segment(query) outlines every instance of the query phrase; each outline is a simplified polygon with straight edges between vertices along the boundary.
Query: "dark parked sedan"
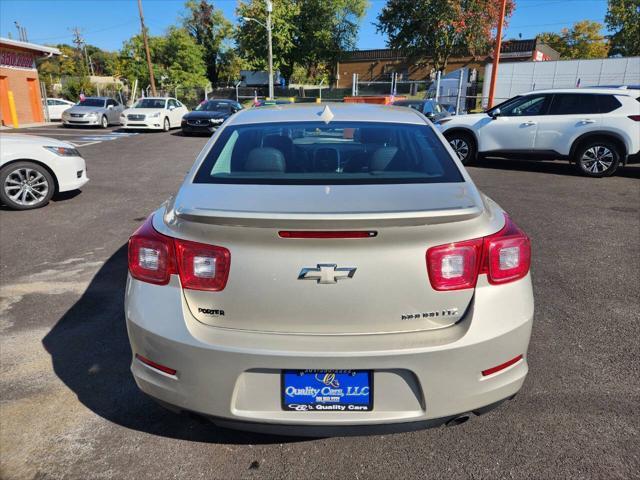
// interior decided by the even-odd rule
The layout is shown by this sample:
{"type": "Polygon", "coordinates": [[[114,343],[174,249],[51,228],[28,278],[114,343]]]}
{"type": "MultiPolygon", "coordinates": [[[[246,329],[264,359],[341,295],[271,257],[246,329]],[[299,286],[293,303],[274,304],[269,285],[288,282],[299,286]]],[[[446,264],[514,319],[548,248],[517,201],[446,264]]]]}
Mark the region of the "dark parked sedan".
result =
{"type": "Polygon", "coordinates": [[[393,103],[393,105],[398,106],[410,107],[421,112],[430,120],[434,122],[444,117],[450,116],[450,113],[439,103],[432,99],[427,99],[423,100],[400,100],[393,103]]]}
{"type": "Polygon", "coordinates": [[[223,99],[213,99],[202,103],[191,112],[183,116],[181,126],[183,135],[200,134],[211,134],[231,115],[242,109],[241,105],[235,101],[223,99]]]}

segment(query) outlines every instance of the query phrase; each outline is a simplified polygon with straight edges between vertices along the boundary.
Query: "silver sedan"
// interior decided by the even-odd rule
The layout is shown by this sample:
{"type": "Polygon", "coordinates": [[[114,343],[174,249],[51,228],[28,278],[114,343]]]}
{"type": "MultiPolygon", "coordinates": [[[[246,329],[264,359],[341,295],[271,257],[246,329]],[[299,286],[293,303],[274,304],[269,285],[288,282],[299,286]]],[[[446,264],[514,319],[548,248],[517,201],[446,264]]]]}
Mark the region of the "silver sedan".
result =
{"type": "Polygon", "coordinates": [[[464,422],[515,396],[525,380],[534,306],[530,274],[530,241],[498,204],[480,193],[446,141],[422,115],[408,108],[345,104],[272,106],[241,111],[227,120],[203,149],[176,195],[157,209],[129,240],[129,277],[126,289],[126,320],[133,355],[131,369],[140,389],[172,409],[199,413],[222,425],[258,431],[316,435],[390,431],[464,422]]]}
{"type": "Polygon", "coordinates": [[[119,124],[120,120],[120,116],[124,109],[123,105],[111,98],[105,97],[86,97],[75,105],[62,113],[62,121],[64,126],[97,126],[105,128],[112,124],[119,124]]]}

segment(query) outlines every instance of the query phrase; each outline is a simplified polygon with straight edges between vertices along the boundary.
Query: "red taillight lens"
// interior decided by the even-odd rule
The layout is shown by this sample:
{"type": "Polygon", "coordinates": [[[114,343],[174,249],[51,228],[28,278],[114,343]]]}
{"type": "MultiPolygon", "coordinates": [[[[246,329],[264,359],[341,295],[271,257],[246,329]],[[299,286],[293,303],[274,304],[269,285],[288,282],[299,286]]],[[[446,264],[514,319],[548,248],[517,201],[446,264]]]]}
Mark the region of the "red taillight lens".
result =
{"type": "Polygon", "coordinates": [[[499,284],[514,281],[524,277],[529,272],[531,255],[529,238],[505,214],[505,225],[502,230],[493,235],[484,238],[484,245],[483,252],[484,258],[481,267],[480,273],[486,273],[491,284],[499,284]]]}
{"type": "Polygon", "coordinates": [[[224,289],[228,278],[230,263],[230,253],[228,249],[221,247],[183,240],[175,239],[175,244],[180,277],[183,288],[196,290],[217,291],[224,289]]]}
{"type": "Polygon", "coordinates": [[[459,242],[430,248],[427,252],[427,264],[429,277],[432,285],[435,290],[455,290],[475,287],[478,270],[478,264],[482,250],[482,239],[470,240],[472,241],[459,242]]]}
{"type": "Polygon", "coordinates": [[[640,115],[629,115],[628,118],[634,121],[640,121],[640,115]]]}
{"type": "Polygon", "coordinates": [[[169,282],[171,274],[177,273],[174,255],[173,239],[160,234],[152,227],[152,220],[153,216],[150,216],[140,228],[129,238],[128,257],[129,270],[133,278],[150,283],[161,285],[165,285],[169,282]]]}
{"type": "Polygon", "coordinates": [[[495,234],[482,238],[428,248],[426,256],[428,273],[431,284],[434,289],[441,291],[466,289],[475,287],[478,274],[487,274],[489,282],[493,284],[501,284],[517,280],[524,277],[529,272],[531,255],[529,238],[513,223],[505,213],[505,227],[495,234]]]}
{"type": "Polygon", "coordinates": [[[165,285],[169,282],[171,274],[179,274],[183,288],[197,290],[220,291],[226,286],[230,265],[230,253],[228,249],[221,247],[167,237],[157,232],[152,226],[152,215],[145,222],[130,238],[128,256],[129,270],[133,278],[146,282],[161,285],[165,285]]]}

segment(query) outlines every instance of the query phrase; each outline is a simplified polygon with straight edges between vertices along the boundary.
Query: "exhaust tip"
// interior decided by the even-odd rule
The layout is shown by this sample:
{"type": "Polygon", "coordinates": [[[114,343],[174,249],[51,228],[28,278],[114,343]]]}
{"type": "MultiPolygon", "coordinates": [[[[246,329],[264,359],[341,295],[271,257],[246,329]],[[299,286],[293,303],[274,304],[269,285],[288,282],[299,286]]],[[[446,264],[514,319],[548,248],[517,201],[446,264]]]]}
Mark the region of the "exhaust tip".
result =
{"type": "Polygon", "coordinates": [[[472,414],[469,412],[470,413],[465,413],[457,416],[447,421],[445,424],[448,427],[461,425],[465,423],[470,419],[472,414]]]}

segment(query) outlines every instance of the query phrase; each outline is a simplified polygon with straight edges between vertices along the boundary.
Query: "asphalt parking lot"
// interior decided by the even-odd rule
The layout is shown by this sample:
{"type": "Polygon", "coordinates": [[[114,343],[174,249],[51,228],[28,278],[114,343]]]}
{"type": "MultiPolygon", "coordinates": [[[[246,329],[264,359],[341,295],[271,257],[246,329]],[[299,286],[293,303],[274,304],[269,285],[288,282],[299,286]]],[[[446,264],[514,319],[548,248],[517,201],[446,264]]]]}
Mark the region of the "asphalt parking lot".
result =
{"type": "MultiPolygon", "coordinates": [[[[396,478],[640,478],[640,210],[640,166],[628,167],[612,178],[593,179],[576,176],[569,164],[548,162],[487,161],[468,170],[482,190],[503,206],[532,239],[536,315],[529,353],[530,373],[518,397],[492,412],[459,426],[384,436],[308,439],[267,436],[220,429],[204,420],[170,414],[139,393],[129,372],[130,354],[123,313],[127,237],[153,209],[174,192],[207,139],[181,136],[174,131],[92,140],[73,137],[87,161],[90,180],[82,192],[60,196],[43,209],[24,212],[0,211],[0,448],[0,477],[4,479],[204,478],[209,479],[264,478],[396,478]]],[[[83,131],[84,137],[113,134],[111,130],[83,131]]],[[[68,130],[36,132],[63,139],[68,130]]]]}
{"type": "Polygon", "coordinates": [[[43,127],[24,128],[12,131],[11,129],[2,132],[8,134],[16,133],[29,135],[44,136],[58,139],[72,144],[78,147],[85,147],[98,144],[107,141],[111,141],[138,135],[138,132],[128,131],[124,131],[118,126],[111,126],[107,129],[87,128],[66,128],[59,124],[53,123],[43,127]]]}

